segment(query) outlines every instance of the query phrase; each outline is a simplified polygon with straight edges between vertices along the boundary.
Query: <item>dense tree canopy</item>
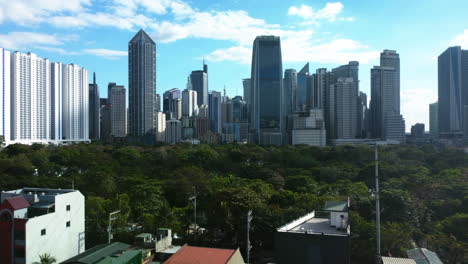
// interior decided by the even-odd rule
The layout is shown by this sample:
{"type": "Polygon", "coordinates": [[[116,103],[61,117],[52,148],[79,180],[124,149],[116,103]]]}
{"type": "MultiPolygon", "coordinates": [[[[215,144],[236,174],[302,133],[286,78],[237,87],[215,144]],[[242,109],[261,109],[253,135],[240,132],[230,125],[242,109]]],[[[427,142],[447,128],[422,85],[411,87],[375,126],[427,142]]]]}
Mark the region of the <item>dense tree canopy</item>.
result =
{"type": "MultiPolygon", "coordinates": [[[[273,248],[275,230],[283,224],[311,211],[320,209],[328,199],[351,199],[352,263],[372,263],[375,249],[374,149],[368,146],[352,146],[317,148],[304,146],[266,147],[251,145],[178,145],[153,147],[81,144],[68,146],[10,145],[0,152],[0,190],[28,187],[76,188],[86,196],[86,246],[90,247],[107,240],[107,214],[116,210],[122,211],[113,227],[117,232],[115,239],[130,243],[135,232],[154,232],[159,227],[171,227],[181,240],[196,245],[245,248],[245,218],[248,210],[253,210],[255,217],[252,223],[251,238],[253,245],[252,255],[254,260],[270,253],[273,248]],[[197,225],[205,231],[196,235],[189,231],[194,219],[194,205],[188,198],[197,195],[197,225]],[[127,223],[135,223],[143,228],[136,231],[130,229],[127,223]]],[[[468,155],[457,149],[440,150],[430,146],[385,146],[380,149],[382,236],[382,254],[405,257],[406,250],[416,245],[424,246],[437,252],[447,264],[468,263],[468,155]]]]}

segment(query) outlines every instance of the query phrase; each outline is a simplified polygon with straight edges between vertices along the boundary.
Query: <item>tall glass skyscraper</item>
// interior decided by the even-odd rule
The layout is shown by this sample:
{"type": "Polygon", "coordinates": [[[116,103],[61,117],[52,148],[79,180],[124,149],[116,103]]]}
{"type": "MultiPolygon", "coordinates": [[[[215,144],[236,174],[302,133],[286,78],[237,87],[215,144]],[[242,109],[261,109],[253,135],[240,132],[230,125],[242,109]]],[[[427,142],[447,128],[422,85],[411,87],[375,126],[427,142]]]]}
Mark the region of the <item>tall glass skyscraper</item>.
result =
{"type": "Polygon", "coordinates": [[[464,114],[464,107],[468,105],[468,50],[463,50],[458,46],[455,47],[450,47],[438,57],[438,113],[439,131],[441,138],[445,135],[462,133],[464,126],[463,121],[468,118],[463,118],[464,114]]]}
{"type": "Polygon", "coordinates": [[[220,92],[215,91],[211,91],[209,94],[209,99],[208,106],[210,125],[211,131],[215,133],[221,133],[222,129],[221,118],[221,109],[222,97],[220,92]]]}
{"type": "Polygon", "coordinates": [[[100,137],[100,103],[99,88],[96,82],[96,73],[93,73],[93,83],[89,85],[89,138],[92,140],[98,140],[100,137]]]}
{"type": "Polygon", "coordinates": [[[140,137],[146,135],[154,135],[156,126],[156,43],[141,29],[130,41],[128,45],[129,75],[129,135],[136,137],[140,137]]]}
{"type": "Polygon", "coordinates": [[[285,115],[292,114],[295,110],[296,95],[297,85],[297,73],[295,69],[286,69],[284,75],[284,91],[283,100],[285,115]]]}
{"type": "Polygon", "coordinates": [[[308,101],[312,101],[311,100],[307,100],[308,90],[307,92],[308,87],[309,71],[309,63],[306,63],[302,69],[297,73],[297,86],[295,100],[296,98],[295,105],[295,111],[305,111],[307,107],[306,106],[308,101]]]}
{"type": "Polygon", "coordinates": [[[251,72],[252,89],[251,94],[252,107],[251,110],[251,127],[254,140],[261,144],[268,144],[281,145],[283,141],[283,130],[284,130],[282,97],[283,93],[282,62],[280,38],[276,36],[259,36],[254,39],[251,72]]]}
{"type": "Polygon", "coordinates": [[[199,108],[202,105],[208,105],[208,68],[204,61],[203,64],[203,70],[192,71],[192,72],[189,78],[191,87],[191,89],[196,91],[197,93],[197,103],[199,108]]]}

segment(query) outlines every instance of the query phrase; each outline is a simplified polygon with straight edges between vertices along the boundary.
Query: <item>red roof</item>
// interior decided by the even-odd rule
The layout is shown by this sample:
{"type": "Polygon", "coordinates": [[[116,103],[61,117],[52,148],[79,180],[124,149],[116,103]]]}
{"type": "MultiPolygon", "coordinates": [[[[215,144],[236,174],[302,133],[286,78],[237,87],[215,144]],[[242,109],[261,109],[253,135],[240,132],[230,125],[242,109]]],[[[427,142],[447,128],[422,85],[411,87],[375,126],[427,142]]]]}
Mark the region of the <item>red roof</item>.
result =
{"type": "Polygon", "coordinates": [[[3,201],[9,203],[12,209],[14,210],[18,210],[22,209],[27,208],[30,206],[29,202],[22,196],[17,196],[13,197],[7,198],[3,201]]]}
{"type": "Polygon", "coordinates": [[[208,248],[202,247],[193,247],[186,244],[167,260],[164,264],[225,264],[229,261],[236,250],[224,249],[208,248]]]}

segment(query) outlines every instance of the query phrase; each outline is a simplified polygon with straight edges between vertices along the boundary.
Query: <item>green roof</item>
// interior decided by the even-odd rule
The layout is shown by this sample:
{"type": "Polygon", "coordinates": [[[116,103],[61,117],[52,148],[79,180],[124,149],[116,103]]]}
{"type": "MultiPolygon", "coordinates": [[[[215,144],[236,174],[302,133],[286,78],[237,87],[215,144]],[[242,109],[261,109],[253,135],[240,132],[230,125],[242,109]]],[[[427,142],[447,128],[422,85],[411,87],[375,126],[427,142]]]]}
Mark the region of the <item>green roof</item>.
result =
{"type": "Polygon", "coordinates": [[[130,251],[125,251],[125,252],[118,256],[108,256],[95,264],[124,264],[129,263],[132,259],[137,258],[141,261],[142,255],[142,251],[140,250],[128,250],[130,251]]]}
{"type": "Polygon", "coordinates": [[[129,248],[130,245],[118,242],[110,244],[102,244],[94,247],[74,257],[62,262],[62,264],[80,263],[87,264],[94,264],[107,257],[129,248]]]}
{"type": "Polygon", "coordinates": [[[325,211],[332,211],[343,212],[347,212],[348,210],[348,202],[346,201],[327,201],[323,209],[325,211]]]}

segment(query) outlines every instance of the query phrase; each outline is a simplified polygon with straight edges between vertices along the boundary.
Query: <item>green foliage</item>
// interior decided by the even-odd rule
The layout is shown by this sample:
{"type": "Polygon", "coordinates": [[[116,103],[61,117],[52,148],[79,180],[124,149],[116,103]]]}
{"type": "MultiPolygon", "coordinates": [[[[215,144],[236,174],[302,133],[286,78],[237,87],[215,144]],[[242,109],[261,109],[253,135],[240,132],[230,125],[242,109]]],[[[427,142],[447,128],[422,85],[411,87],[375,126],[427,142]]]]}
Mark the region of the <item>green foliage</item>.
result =
{"type": "MultiPolygon", "coordinates": [[[[375,250],[375,197],[369,189],[374,189],[374,148],[367,146],[345,146],[321,148],[302,146],[289,146],[281,147],[231,144],[219,145],[202,145],[144,146],[81,144],[65,146],[24,145],[14,144],[0,151],[0,190],[29,187],[69,188],[73,185],[86,196],[86,245],[90,247],[107,241],[108,213],[119,210],[118,219],[113,223],[116,239],[131,243],[135,234],[129,231],[127,223],[137,223],[146,232],[152,232],[161,227],[171,228],[181,239],[180,243],[188,242],[195,245],[231,248],[245,248],[245,218],[248,210],[253,210],[254,217],[251,230],[252,254],[272,250],[276,228],[313,210],[320,210],[327,200],[351,198],[351,215],[352,263],[372,263],[375,250]],[[194,205],[188,198],[197,195],[197,224],[206,231],[202,234],[192,234],[189,229],[194,220],[194,205]]],[[[380,160],[382,239],[382,254],[405,257],[406,250],[418,243],[438,252],[446,263],[467,263],[468,235],[468,155],[457,149],[440,150],[432,146],[402,146],[380,147],[380,160]]]]}

